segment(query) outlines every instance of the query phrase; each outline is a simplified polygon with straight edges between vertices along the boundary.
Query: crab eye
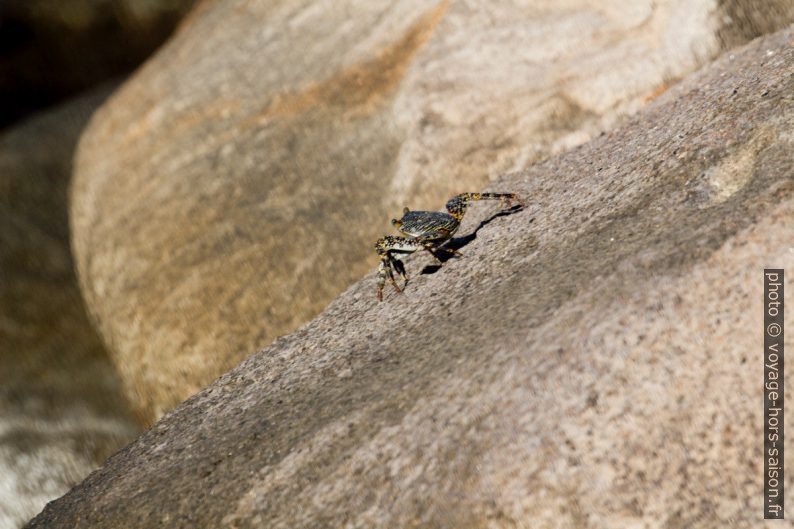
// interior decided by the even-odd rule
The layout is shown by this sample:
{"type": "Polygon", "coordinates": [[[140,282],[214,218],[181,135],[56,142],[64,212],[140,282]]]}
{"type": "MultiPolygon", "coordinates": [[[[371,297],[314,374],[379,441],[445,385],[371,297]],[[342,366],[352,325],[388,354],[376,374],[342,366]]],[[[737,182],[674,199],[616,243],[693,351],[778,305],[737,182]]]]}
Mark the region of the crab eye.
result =
{"type": "Polygon", "coordinates": [[[401,226],[402,222],[400,220],[396,219],[392,219],[391,222],[394,226],[398,227],[401,226]]]}

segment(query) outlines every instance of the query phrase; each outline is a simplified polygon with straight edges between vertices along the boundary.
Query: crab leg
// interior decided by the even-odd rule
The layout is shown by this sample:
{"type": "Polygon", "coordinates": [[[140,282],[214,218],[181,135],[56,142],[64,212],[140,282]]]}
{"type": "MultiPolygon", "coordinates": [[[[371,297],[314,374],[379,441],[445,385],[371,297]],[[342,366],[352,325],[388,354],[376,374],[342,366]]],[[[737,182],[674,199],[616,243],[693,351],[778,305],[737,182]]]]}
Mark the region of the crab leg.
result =
{"type": "Polygon", "coordinates": [[[383,301],[383,288],[385,284],[387,277],[395,289],[399,293],[403,292],[397,285],[393,274],[393,270],[390,257],[385,257],[381,260],[378,271],[377,296],[379,301],[383,301]]]}
{"type": "Polygon", "coordinates": [[[446,208],[451,215],[460,221],[464,216],[466,209],[470,202],[484,200],[503,200],[509,207],[514,200],[523,207],[525,205],[523,201],[517,194],[511,193],[462,193],[449,200],[446,204],[446,208]]]}
{"type": "Polygon", "coordinates": [[[382,291],[387,278],[398,292],[403,292],[398,286],[394,278],[394,269],[402,276],[405,285],[409,281],[404,268],[400,261],[394,257],[393,253],[411,253],[423,249],[427,249],[428,245],[408,238],[396,236],[385,236],[377,241],[375,245],[376,250],[381,259],[378,271],[377,292],[378,299],[382,301],[382,291]]]}

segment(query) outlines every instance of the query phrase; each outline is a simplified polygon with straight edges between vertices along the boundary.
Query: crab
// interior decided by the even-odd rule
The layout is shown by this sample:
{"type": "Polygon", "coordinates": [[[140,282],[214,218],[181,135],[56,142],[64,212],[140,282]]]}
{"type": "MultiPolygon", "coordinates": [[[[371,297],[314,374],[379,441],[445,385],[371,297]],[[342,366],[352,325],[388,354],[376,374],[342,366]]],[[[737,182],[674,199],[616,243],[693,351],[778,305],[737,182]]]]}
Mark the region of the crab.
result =
{"type": "Polygon", "coordinates": [[[388,235],[379,239],[374,245],[380,260],[377,284],[377,299],[383,301],[383,289],[388,278],[398,294],[402,292],[409,281],[403,263],[395,256],[409,254],[422,250],[431,254],[436,261],[442,262],[437,252],[442,251],[459,256],[463,256],[458,250],[444,246],[450,241],[460,225],[466,210],[470,202],[484,200],[500,200],[506,203],[509,208],[514,200],[523,208],[525,203],[515,193],[462,193],[451,198],[446,204],[447,212],[433,211],[414,211],[404,208],[402,219],[392,219],[392,223],[404,236],[396,236],[388,235]],[[403,289],[397,285],[394,277],[395,270],[403,279],[403,289]]]}

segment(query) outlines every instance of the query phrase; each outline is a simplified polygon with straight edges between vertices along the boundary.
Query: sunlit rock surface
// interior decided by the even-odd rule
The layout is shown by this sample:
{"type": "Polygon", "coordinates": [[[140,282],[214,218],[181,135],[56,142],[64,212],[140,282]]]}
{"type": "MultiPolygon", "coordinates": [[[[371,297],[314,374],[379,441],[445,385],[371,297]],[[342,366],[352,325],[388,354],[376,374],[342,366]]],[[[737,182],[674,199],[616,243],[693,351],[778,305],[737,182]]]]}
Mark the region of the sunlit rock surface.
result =
{"type": "Polygon", "coordinates": [[[419,209],[439,209],[452,193],[479,189],[499,176],[586,141],[646,104],[729,45],[794,20],[788,0],[760,13],[747,2],[679,1],[588,2],[574,1],[491,2],[289,2],[216,0],[200,3],[177,34],[96,116],[80,144],[72,203],[73,238],[84,296],[106,342],[110,344],[130,398],[144,418],[155,419],[249,354],[302,324],[376,264],[372,242],[392,229],[388,221],[406,205],[419,209]]]}
{"type": "MultiPolygon", "coordinates": [[[[375,301],[373,273],[348,288],[313,321],[255,354],[174,410],[64,497],[49,505],[30,528],[203,527],[294,527],[439,528],[577,527],[756,528],[762,523],[761,341],[763,267],[794,268],[794,32],[790,29],[733,51],[674,87],[621,127],[569,152],[498,179],[488,188],[522,193],[529,201],[526,210],[498,217],[495,204],[480,204],[470,209],[460,235],[468,236],[463,258],[450,260],[436,273],[421,273],[430,262],[426,255],[414,255],[406,265],[413,279],[402,296],[391,291],[383,303],[375,301]]],[[[793,491],[789,472],[785,490],[793,491]]]]}

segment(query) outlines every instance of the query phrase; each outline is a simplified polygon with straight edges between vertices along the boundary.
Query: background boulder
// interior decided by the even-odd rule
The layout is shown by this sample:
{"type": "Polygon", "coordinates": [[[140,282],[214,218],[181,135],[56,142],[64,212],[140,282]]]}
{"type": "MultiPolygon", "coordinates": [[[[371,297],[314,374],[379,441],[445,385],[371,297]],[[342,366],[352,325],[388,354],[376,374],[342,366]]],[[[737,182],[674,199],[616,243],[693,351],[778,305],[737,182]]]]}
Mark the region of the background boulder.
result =
{"type": "Polygon", "coordinates": [[[46,502],[63,494],[140,431],[121,393],[119,380],[96,331],[88,320],[77,284],[69,247],[67,208],[67,187],[70,177],[74,150],[79,134],[91,113],[107,96],[111,90],[108,86],[0,132],[0,529],[19,527],[42,509],[46,502]]]}
{"type": "Polygon", "coordinates": [[[298,0],[287,2],[219,0],[200,4],[172,40],[98,112],[80,143],[72,201],[73,239],[83,294],[115,359],[130,398],[143,418],[153,420],[253,351],[315,316],[332,298],[374,266],[373,240],[392,229],[387,221],[407,204],[416,209],[438,209],[452,193],[480,188],[496,177],[583,142],[615,124],[719,52],[724,47],[794,19],[790,1],[779,1],[768,14],[746,2],[677,1],[589,2],[362,2],[320,4],[298,0]]]}
{"type": "MultiPolygon", "coordinates": [[[[67,495],[48,506],[29,527],[351,527],[665,527],[669,528],[758,527],[761,511],[762,292],[764,266],[792,269],[791,230],[794,220],[794,30],[789,29],[729,54],[675,87],[620,128],[571,151],[494,181],[492,190],[519,192],[528,198],[527,209],[502,216],[494,204],[472,207],[460,234],[466,256],[428,270],[425,254],[408,259],[413,279],[403,296],[390,292],[384,303],[375,301],[373,274],[350,287],[309,324],[252,356],[172,412],[67,495]]],[[[785,490],[794,491],[791,472],[785,490]]]]}

